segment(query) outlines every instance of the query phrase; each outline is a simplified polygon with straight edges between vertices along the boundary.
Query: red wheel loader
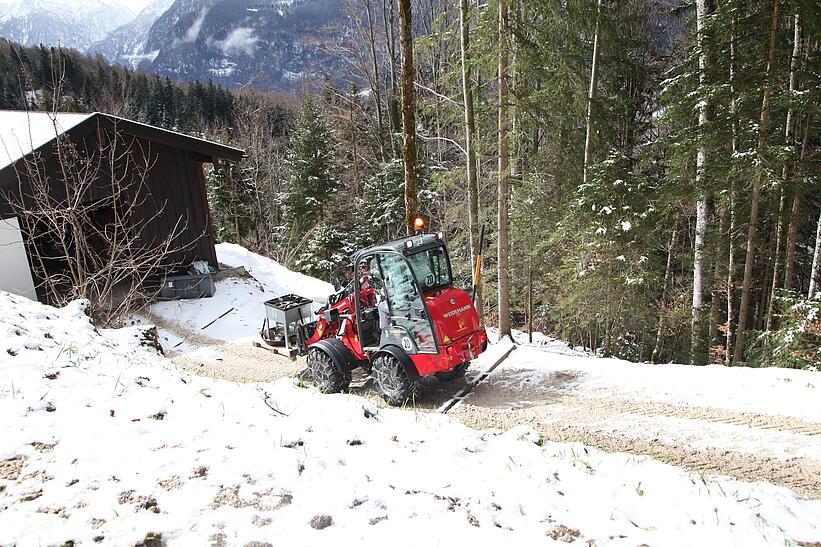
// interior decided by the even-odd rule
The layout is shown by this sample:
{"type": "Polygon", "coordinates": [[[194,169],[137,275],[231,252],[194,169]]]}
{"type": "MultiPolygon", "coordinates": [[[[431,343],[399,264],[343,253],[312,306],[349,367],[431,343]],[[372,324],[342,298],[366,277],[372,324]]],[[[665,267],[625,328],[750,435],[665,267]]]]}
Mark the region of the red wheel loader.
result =
{"type": "MultiPolygon", "coordinates": [[[[454,379],[464,374],[471,360],[487,348],[488,340],[470,296],[463,290],[453,286],[451,266],[446,246],[441,234],[421,234],[364,249],[354,254],[353,263],[358,269],[351,283],[330,297],[328,305],[318,311],[316,321],[306,315],[304,308],[295,308],[299,313],[296,322],[272,325],[269,321],[263,328],[263,338],[269,343],[280,341],[293,344],[298,353],[307,355],[307,363],[315,385],[323,392],[332,393],[347,390],[352,370],[360,366],[371,374],[375,388],[387,403],[395,406],[404,404],[416,396],[421,377],[435,375],[441,380],[454,379]]],[[[273,310],[282,317],[290,311],[273,310]]],[[[304,305],[305,299],[294,297],[296,301],[304,305]]],[[[269,308],[268,322],[272,316],[269,308]]]]}

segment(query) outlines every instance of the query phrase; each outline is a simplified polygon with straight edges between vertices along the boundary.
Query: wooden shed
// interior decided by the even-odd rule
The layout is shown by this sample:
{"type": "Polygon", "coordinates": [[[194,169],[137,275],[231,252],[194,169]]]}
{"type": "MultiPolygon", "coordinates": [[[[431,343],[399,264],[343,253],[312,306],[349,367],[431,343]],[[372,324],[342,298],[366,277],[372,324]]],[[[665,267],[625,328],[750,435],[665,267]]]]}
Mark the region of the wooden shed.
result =
{"type": "Polygon", "coordinates": [[[97,203],[90,218],[98,234],[106,234],[114,217],[134,228],[137,235],[131,245],[135,250],[164,245],[163,273],[183,270],[195,261],[204,261],[216,268],[217,261],[202,164],[219,160],[240,161],[244,151],[216,143],[103,113],[88,114],[0,111],[0,289],[48,302],[46,278],[67,265],[57,259],[43,261],[42,245],[35,250],[35,243],[50,228],[54,237],[54,228],[33,212],[47,200],[69,210],[79,204],[97,203]],[[112,188],[123,189],[119,202],[105,198],[115,192],[112,188]],[[83,190],[76,193],[76,186],[83,186],[83,190]]]}

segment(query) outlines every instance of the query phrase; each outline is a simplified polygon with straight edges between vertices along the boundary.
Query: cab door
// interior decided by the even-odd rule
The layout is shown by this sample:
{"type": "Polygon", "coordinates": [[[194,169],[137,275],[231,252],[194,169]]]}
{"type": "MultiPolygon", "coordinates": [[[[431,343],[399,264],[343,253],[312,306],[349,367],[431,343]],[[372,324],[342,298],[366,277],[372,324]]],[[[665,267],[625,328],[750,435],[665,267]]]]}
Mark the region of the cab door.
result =
{"type": "Polygon", "coordinates": [[[384,284],[385,296],[389,314],[390,327],[382,332],[382,344],[391,343],[399,346],[409,353],[438,353],[429,315],[416,279],[405,257],[397,253],[385,252],[378,255],[379,263],[384,284]]]}

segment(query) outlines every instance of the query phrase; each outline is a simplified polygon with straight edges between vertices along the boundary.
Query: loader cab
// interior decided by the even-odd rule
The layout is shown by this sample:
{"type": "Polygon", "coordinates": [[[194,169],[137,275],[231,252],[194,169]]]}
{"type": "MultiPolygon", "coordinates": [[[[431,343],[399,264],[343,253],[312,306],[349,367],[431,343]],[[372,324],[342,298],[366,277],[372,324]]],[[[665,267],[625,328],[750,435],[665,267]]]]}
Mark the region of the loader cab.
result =
{"type": "Polygon", "coordinates": [[[452,285],[451,267],[446,247],[440,235],[426,234],[406,238],[358,252],[353,263],[358,264],[365,260],[369,271],[368,280],[363,284],[360,275],[354,278],[354,291],[359,297],[355,298],[356,318],[363,353],[372,353],[387,345],[399,346],[408,354],[437,354],[438,350],[433,324],[426,303],[426,295],[452,285]]]}

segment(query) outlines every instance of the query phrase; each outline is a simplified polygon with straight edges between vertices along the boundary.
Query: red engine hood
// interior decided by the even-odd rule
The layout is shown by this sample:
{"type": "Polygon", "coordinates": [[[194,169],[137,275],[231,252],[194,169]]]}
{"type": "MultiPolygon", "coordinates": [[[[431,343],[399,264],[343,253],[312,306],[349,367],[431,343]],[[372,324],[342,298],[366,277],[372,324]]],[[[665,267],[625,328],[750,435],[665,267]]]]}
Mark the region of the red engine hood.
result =
{"type": "Polygon", "coordinates": [[[445,345],[481,329],[478,315],[468,294],[463,290],[451,287],[439,290],[424,296],[428,311],[433,322],[437,338],[440,345],[445,345]]]}

